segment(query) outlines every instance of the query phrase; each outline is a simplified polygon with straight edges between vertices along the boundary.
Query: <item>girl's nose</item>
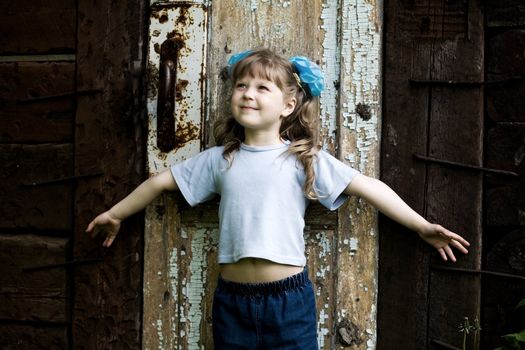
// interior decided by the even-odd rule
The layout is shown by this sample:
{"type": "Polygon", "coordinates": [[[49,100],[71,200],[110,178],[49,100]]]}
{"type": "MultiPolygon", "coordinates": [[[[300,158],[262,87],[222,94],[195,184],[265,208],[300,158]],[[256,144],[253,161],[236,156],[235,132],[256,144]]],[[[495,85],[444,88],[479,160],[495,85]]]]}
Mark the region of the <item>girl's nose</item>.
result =
{"type": "Polygon", "coordinates": [[[245,87],[247,88],[245,89],[243,94],[243,98],[248,99],[253,99],[253,89],[249,87],[245,87]]]}

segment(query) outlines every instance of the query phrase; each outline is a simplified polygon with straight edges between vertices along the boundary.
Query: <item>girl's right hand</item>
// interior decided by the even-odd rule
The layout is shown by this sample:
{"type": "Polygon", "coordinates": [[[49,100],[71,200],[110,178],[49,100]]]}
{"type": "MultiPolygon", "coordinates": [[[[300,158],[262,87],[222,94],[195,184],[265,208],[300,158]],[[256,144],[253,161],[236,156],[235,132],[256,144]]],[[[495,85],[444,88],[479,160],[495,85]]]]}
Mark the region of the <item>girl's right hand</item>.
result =
{"type": "Polygon", "coordinates": [[[109,210],[97,216],[93,221],[91,221],[86,230],[87,233],[91,233],[91,237],[96,237],[100,231],[104,231],[107,235],[105,240],[102,246],[107,247],[111,246],[119,231],[121,224],[121,220],[112,215],[109,210]]]}

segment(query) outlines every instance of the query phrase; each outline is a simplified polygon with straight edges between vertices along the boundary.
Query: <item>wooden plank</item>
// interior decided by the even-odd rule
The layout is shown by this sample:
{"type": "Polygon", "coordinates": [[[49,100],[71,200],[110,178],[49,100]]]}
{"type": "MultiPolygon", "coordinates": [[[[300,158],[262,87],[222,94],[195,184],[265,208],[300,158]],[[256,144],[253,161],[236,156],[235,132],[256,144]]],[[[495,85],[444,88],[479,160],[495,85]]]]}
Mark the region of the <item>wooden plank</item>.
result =
{"type": "Polygon", "coordinates": [[[2,323],[0,326],[0,343],[4,350],[15,350],[38,349],[60,350],[69,348],[69,343],[67,335],[67,329],[65,326],[43,325],[28,325],[12,323],[2,323]]]}
{"type": "Polygon", "coordinates": [[[76,20],[76,3],[66,0],[39,0],[37,1],[16,1],[12,2],[6,1],[0,3],[0,12],[2,16],[0,23],[0,54],[29,54],[42,53],[75,52],[76,20]]]}
{"type": "Polygon", "coordinates": [[[489,1],[484,1],[485,12],[486,16],[485,21],[487,27],[512,27],[523,26],[525,23],[525,5],[522,0],[491,0],[489,1]]]}
{"type": "MultiPolygon", "coordinates": [[[[382,121],[382,130],[381,179],[390,186],[418,213],[425,215],[426,165],[413,159],[413,153],[427,154],[428,107],[430,91],[428,86],[415,86],[410,84],[409,79],[430,79],[431,47],[428,41],[416,39],[425,34],[420,27],[413,28],[401,26],[398,22],[421,21],[428,17],[426,12],[414,13],[415,9],[405,2],[399,1],[388,1],[385,11],[386,35],[385,34],[384,107],[382,121]]],[[[421,349],[426,348],[427,344],[428,272],[430,249],[413,233],[383,216],[379,217],[379,289],[380,293],[378,303],[378,348],[421,349]]]]}
{"type": "Polygon", "coordinates": [[[75,100],[74,96],[67,96],[60,98],[48,100],[30,101],[30,99],[48,96],[54,96],[69,93],[75,90],[74,84],[75,63],[46,63],[24,62],[22,63],[0,63],[0,121],[0,143],[23,143],[72,142],[73,132],[75,100]]]}
{"type": "MultiPolygon", "coordinates": [[[[379,177],[379,148],[381,108],[381,53],[383,4],[379,1],[343,1],[340,6],[344,9],[341,15],[338,13],[334,16],[339,26],[338,35],[340,42],[340,68],[339,77],[340,87],[337,98],[338,113],[336,127],[337,132],[338,158],[366,175],[374,177],[379,177]]],[[[335,317],[337,337],[334,341],[333,348],[342,349],[350,345],[356,349],[368,349],[377,347],[377,324],[378,274],[377,266],[378,252],[377,211],[362,201],[354,198],[339,210],[336,275],[337,275],[336,292],[337,300],[335,317]]]]}
{"type": "Polygon", "coordinates": [[[509,334],[525,328],[525,310],[515,308],[522,299],[525,293],[525,271],[522,254],[525,249],[525,230],[523,226],[512,231],[503,228],[489,229],[489,237],[493,237],[490,244],[484,244],[484,248],[488,250],[486,254],[486,270],[502,272],[521,277],[522,278],[508,278],[497,276],[484,276],[482,280],[483,286],[483,309],[484,313],[482,339],[483,346],[489,348],[495,348],[503,344],[501,336],[505,334],[509,334]]]}
{"type": "Polygon", "coordinates": [[[333,316],[339,311],[340,305],[334,302],[338,297],[336,294],[338,265],[337,254],[333,254],[337,249],[337,240],[338,238],[335,229],[315,229],[307,228],[304,233],[306,245],[307,268],[309,272],[309,276],[313,284],[316,301],[316,306],[318,314],[318,341],[320,349],[329,349],[334,347],[337,336],[336,329],[338,320],[333,316]]]}
{"type": "Polygon", "coordinates": [[[518,80],[499,84],[491,84],[486,86],[486,96],[487,116],[490,120],[498,122],[525,122],[525,116],[522,112],[525,108],[525,102],[523,98],[525,95],[525,56],[520,48],[525,47],[525,30],[521,29],[509,30],[498,30],[495,28],[488,31],[486,57],[486,61],[487,81],[499,80],[511,77],[522,77],[518,80]]]}
{"type": "MultiPolygon", "coordinates": [[[[524,176],[513,177],[490,174],[486,176],[485,203],[484,210],[486,214],[485,219],[485,225],[492,226],[514,226],[523,225],[524,220],[523,215],[525,211],[525,202],[523,196],[525,189],[525,180],[524,176]]],[[[525,150],[525,123],[500,123],[490,129],[487,134],[485,147],[486,151],[485,160],[485,164],[490,167],[498,169],[508,169],[518,174],[523,174],[525,170],[524,154],[525,150]]]]}
{"type": "Polygon", "coordinates": [[[96,349],[119,348],[140,349],[142,286],[142,215],[137,215],[127,220],[122,227],[119,237],[109,250],[101,248],[102,238],[92,239],[85,233],[86,226],[94,217],[121,199],[140,183],[144,175],[143,147],[145,143],[142,114],[143,58],[142,44],[145,8],[145,1],[124,1],[114,1],[78,2],[77,59],[77,90],[103,89],[102,94],[78,96],[75,126],[75,174],[81,174],[101,171],[105,175],[77,182],[74,201],[75,215],[73,257],[78,260],[91,256],[103,256],[103,263],[92,265],[83,265],[75,267],[72,319],[73,349],[96,349]]]}
{"type": "MultiPolygon", "coordinates": [[[[432,88],[429,121],[429,144],[428,155],[432,157],[481,166],[483,157],[483,92],[480,87],[460,88],[436,86],[432,88]]],[[[481,269],[482,216],[482,174],[466,170],[451,169],[441,165],[429,165],[426,199],[428,221],[438,222],[466,238],[471,244],[469,255],[460,259],[456,266],[474,269],[481,269]]],[[[481,288],[479,275],[455,275],[438,270],[431,271],[429,290],[429,341],[437,340],[458,346],[462,343],[463,338],[457,327],[465,317],[480,320],[480,306],[481,288]]],[[[455,80],[482,81],[484,73],[482,64],[473,64],[483,60],[483,18],[480,1],[470,1],[463,11],[469,22],[464,36],[451,40],[435,42],[433,49],[431,78],[435,80],[455,80]]],[[[479,345],[473,336],[468,338],[469,347],[477,348],[479,345]]],[[[435,253],[430,263],[438,265],[444,264],[435,253]]]]}
{"type": "Polygon", "coordinates": [[[44,237],[28,234],[21,234],[16,236],[0,235],[0,265],[2,269],[0,276],[0,319],[5,320],[58,322],[63,323],[68,320],[67,310],[66,269],[62,267],[54,268],[29,269],[29,268],[64,263],[67,256],[67,239],[44,237]]]}
{"type": "Polygon", "coordinates": [[[0,176],[3,180],[3,184],[0,190],[0,228],[7,229],[37,228],[43,230],[58,230],[63,232],[72,228],[72,214],[71,205],[73,193],[73,183],[69,181],[60,182],[52,184],[37,186],[27,185],[36,182],[60,179],[73,175],[73,147],[69,144],[56,144],[22,145],[14,144],[12,145],[0,145],[0,161],[3,165],[0,171],[0,176]]]}

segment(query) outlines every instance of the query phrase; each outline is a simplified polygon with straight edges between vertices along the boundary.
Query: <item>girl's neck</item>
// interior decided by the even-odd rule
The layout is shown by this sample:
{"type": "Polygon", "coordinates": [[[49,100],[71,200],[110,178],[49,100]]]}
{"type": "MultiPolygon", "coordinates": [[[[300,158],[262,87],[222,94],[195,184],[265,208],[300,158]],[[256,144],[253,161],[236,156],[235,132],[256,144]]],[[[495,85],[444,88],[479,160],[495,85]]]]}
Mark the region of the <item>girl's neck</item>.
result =
{"type": "Polygon", "coordinates": [[[263,133],[251,132],[245,129],[245,137],[244,144],[251,146],[267,146],[279,144],[283,144],[283,141],[278,133],[263,133]]]}

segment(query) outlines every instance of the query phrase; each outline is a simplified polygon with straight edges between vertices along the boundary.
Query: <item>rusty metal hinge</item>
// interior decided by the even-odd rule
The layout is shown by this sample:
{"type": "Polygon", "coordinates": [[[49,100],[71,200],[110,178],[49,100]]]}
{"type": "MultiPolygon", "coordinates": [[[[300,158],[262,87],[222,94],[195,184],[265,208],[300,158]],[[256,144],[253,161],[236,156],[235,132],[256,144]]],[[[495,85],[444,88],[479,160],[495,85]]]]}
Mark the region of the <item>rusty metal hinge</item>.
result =
{"type": "Polygon", "coordinates": [[[66,177],[55,179],[41,181],[37,181],[21,184],[24,186],[38,186],[52,184],[63,182],[72,181],[85,178],[94,177],[100,176],[104,174],[103,172],[97,172],[93,173],[83,174],[79,175],[66,177]]]}
{"type": "Polygon", "coordinates": [[[475,170],[485,172],[511,176],[519,176],[517,173],[509,171],[489,168],[457,162],[446,160],[430,157],[424,156],[416,153],[413,154],[414,158],[427,162],[429,162],[446,165],[455,167],[459,167],[465,169],[475,170]]]}
{"type": "Polygon", "coordinates": [[[522,80],[522,76],[513,76],[506,78],[497,80],[485,81],[467,81],[445,80],[441,80],[409,79],[409,83],[415,85],[422,85],[445,86],[471,87],[477,87],[487,85],[503,84],[508,83],[517,82],[522,80]]]}

